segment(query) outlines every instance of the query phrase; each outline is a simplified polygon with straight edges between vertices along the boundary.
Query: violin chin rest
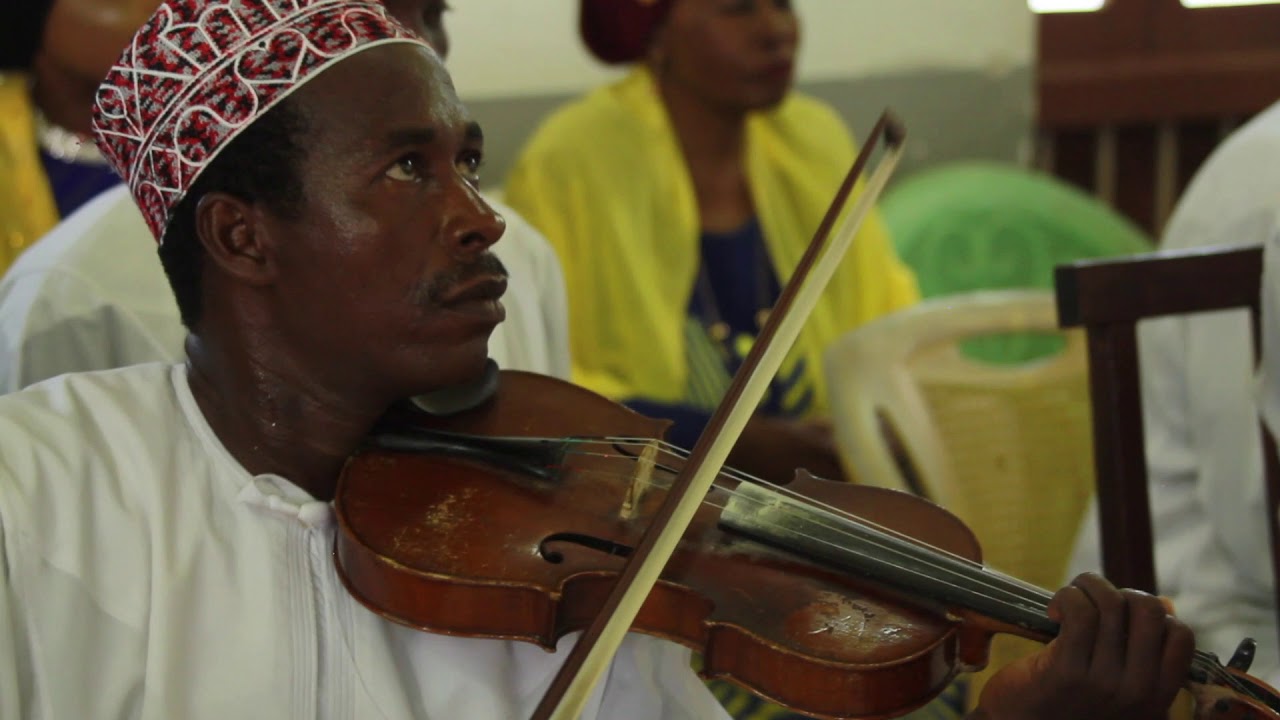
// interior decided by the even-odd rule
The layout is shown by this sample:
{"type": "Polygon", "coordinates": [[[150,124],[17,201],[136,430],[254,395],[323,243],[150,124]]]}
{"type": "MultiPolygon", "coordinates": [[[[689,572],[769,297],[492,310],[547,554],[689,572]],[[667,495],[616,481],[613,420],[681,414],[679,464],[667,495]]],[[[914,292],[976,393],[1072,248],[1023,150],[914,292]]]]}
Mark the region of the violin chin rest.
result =
{"type": "Polygon", "coordinates": [[[414,397],[410,400],[417,408],[429,414],[437,416],[449,416],[469,410],[479,406],[495,394],[498,388],[500,371],[496,361],[489,357],[482,375],[475,382],[452,386],[414,397]]]}

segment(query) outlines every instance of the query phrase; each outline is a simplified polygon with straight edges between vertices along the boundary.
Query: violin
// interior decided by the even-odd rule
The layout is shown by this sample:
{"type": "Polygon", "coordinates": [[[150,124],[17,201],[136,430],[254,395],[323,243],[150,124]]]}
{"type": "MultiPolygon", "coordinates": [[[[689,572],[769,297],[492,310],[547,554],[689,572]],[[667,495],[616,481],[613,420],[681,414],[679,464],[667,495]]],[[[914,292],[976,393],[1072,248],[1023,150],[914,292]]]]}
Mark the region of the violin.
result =
{"type": "MultiPolygon", "coordinates": [[[[781,486],[726,469],[719,474],[630,628],[688,646],[703,656],[702,675],[734,682],[776,703],[821,718],[892,718],[927,703],[959,674],[984,667],[991,635],[1001,631],[1047,642],[1059,629],[1046,613],[1051,593],[985,567],[973,532],[947,511],[908,493],[823,480],[801,471],[781,486]]],[[[669,422],[647,418],[585,389],[542,375],[502,371],[496,393],[475,408],[445,417],[407,411],[388,421],[345,466],[334,501],[339,527],[334,554],[339,576],[358,601],[390,620],[433,633],[527,641],[553,650],[558,639],[591,623],[687,459],[687,453],[661,440],[669,422]]],[[[1280,719],[1280,695],[1247,674],[1247,651],[1224,667],[1210,654],[1197,652],[1188,682],[1201,699],[1201,718],[1280,719]]]]}

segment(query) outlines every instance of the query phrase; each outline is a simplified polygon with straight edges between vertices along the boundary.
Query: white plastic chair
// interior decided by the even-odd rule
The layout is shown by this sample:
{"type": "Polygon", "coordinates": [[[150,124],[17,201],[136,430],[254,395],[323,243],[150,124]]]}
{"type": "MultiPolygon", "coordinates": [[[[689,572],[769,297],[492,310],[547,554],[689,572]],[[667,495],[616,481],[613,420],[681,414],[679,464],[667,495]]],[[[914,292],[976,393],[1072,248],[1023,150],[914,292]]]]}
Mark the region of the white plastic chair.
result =
{"type": "MultiPolygon", "coordinates": [[[[1092,492],[1094,479],[1085,341],[1081,332],[1059,330],[1053,293],[1046,289],[977,292],[931,299],[858,328],[833,343],[825,357],[835,435],[847,470],[860,483],[918,492],[953,512],[976,533],[988,565],[1052,590],[1062,584],[1075,534],[1092,492]],[[993,364],[974,359],[961,348],[963,342],[979,337],[1029,332],[1064,337],[1063,350],[1050,356],[1017,365],[993,364]],[[902,445],[918,480],[914,483],[906,477],[883,431],[886,421],[902,445]]],[[[992,671],[1034,647],[1012,637],[998,637],[992,649],[992,671]]],[[[974,679],[979,687],[990,671],[974,679]]]]}

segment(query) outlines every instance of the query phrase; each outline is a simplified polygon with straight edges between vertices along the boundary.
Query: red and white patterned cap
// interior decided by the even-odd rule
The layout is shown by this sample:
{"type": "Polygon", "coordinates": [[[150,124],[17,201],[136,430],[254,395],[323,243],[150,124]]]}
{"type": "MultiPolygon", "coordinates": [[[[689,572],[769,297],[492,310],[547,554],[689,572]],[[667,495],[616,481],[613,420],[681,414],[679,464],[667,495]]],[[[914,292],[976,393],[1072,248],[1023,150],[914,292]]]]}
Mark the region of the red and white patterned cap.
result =
{"type": "Polygon", "coordinates": [[[203,170],[241,132],[280,101],[331,65],[360,51],[386,43],[403,42],[428,45],[392,18],[379,0],[166,0],[131,42],[99,88],[93,108],[93,130],[98,148],[128,185],[154,236],[160,242],[174,209],[203,170]]]}

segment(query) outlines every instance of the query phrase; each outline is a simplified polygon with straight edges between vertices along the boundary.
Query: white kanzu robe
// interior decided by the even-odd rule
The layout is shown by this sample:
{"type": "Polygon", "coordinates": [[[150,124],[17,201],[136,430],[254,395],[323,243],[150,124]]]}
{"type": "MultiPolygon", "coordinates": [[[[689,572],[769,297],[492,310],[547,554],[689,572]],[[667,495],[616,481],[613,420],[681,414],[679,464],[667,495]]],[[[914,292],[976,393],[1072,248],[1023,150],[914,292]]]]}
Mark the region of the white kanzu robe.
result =
{"type": "MultiPolygon", "coordinates": [[[[331,554],[334,532],[333,510],[277,475],[250,476],[227,452],[206,423],[189,390],[184,365],[148,364],[119,370],[64,376],[0,398],[0,718],[7,720],[107,720],[348,719],[517,720],[529,716],[564,656],[554,655],[525,643],[451,638],[418,632],[382,620],[349,597],[336,576],[331,554]]],[[[728,717],[690,668],[690,652],[672,643],[630,635],[584,716],[586,720],[705,719],[728,717]]]]}

